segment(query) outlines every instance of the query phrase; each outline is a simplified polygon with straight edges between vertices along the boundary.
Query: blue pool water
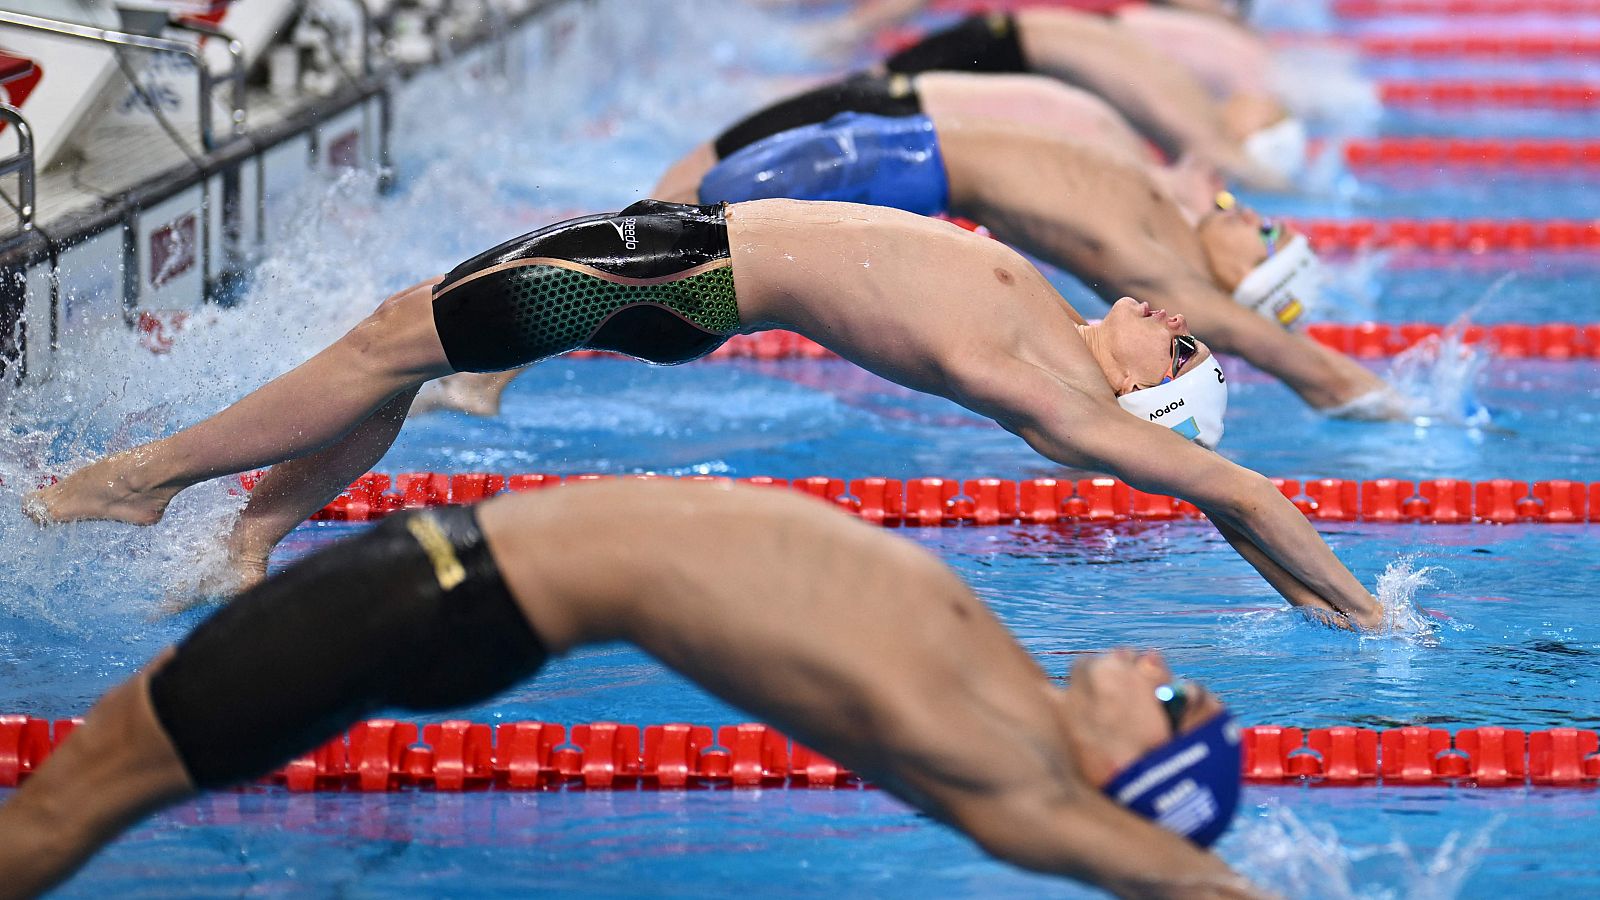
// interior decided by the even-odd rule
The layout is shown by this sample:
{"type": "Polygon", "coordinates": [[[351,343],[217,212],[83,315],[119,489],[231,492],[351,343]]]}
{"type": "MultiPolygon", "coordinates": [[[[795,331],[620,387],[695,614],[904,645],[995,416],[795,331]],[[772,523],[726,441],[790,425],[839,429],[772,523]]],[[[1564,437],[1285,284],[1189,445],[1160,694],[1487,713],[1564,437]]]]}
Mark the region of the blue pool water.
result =
{"type": "MultiPolygon", "coordinates": [[[[9,574],[0,593],[0,710],[53,717],[74,714],[200,620],[204,609],[163,617],[158,605],[191,590],[239,500],[218,483],[187,492],[152,530],[92,522],[39,533],[16,512],[19,487],[33,477],[194,421],[324,345],[386,293],[568,209],[616,208],[646,193],[656,171],[735,112],[751,107],[821,64],[795,49],[816,36],[816,20],[797,25],[724,2],[646,18],[622,1],[598,4],[563,63],[533,61],[538,103],[522,87],[421,80],[401,96],[400,193],[373,201],[359,179],[309,192],[302,221],[264,264],[244,306],[203,319],[163,358],[127,346],[124,334],[68,346],[51,380],[0,399],[9,441],[0,451],[0,541],[9,574]],[[630,59],[628,79],[576,59],[630,59]]],[[[1360,638],[1311,627],[1292,614],[1206,525],[903,529],[955,567],[1054,676],[1076,655],[1119,644],[1162,648],[1176,670],[1218,689],[1248,723],[1600,726],[1600,633],[1589,597],[1600,561],[1591,527],[1325,525],[1326,539],[1367,585],[1386,573],[1426,613],[1427,631],[1404,637],[1360,638]]],[[[206,797],[159,815],[112,846],[63,891],[64,896],[378,895],[678,895],[756,891],[772,896],[1082,896],[1084,891],[1009,869],[874,790],[289,796],[276,790],[206,797]]],[[[1011,435],[945,401],[911,393],[840,362],[712,361],[666,370],[615,360],[556,360],[513,384],[498,420],[440,414],[412,421],[381,470],[1029,477],[1061,473],[1011,435]]],[[[1600,889],[1589,853],[1599,835],[1592,790],[1317,789],[1254,786],[1221,855],[1264,884],[1293,897],[1567,895],[1600,889]]],[[[1225,456],[1276,476],[1596,478],[1600,375],[1592,363],[1448,361],[1418,365],[1417,394],[1445,409],[1470,391],[1494,411],[1492,428],[1331,422],[1309,413],[1286,389],[1235,363],[1225,456]]],[[[1600,262],[1570,254],[1509,259],[1368,257],[1340,266],[1341,317],[1397,320],[1588,321],[1600,262]]],[[[633,650],[611,646],[582,651],[466,716],[482,720],[738,722],[745,718],[633,650]]],[[[1507,215],[1578,214],[1585,181],[1544,186],[1476,179],[1419,185],[1429,215],[1476,215],[1496,191],[1507,215]]],[[[1373,183],[1362,215],[1411,214],[1408,182],[1373,183]]],[[[284,545],[277,566],[351,531],[352,526],[305,525],[284,545]]],[[[1298,202],[1317,214],[1352,214],[1338,197],[1298,202]]]]}

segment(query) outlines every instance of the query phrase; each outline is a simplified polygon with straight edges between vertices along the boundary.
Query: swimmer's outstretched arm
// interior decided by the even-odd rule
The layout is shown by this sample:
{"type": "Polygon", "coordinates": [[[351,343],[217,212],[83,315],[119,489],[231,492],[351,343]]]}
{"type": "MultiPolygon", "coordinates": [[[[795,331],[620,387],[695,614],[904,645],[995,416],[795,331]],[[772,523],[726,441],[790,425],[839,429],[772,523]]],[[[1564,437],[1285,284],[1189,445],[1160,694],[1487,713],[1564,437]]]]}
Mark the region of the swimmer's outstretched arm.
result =
{"type": "Polygon", "coordinates": [[[1032,69],[1084,87],[1104,97],[1171,159],[1194,152],[1225,170],[1229,175],[1259,188],[1282,189],[1285,181],[1252,162],[1237,143],[1227,136],[1221,111],[1196,78],[1130,32],[1091,14],[1033,7],[1017,13],[1020,41],[1032,69]]]}
{"type": "Polygon", "coordinates": [[[1338,559],[1302,513],[1263,476],[1187,441],[1170,430],[1128,415],[1117,406],[1097,403],[1079,394],[1075,401],[1059,402],[1060,398],[1014,398],[1018,414],[994,416],[1002,425],[1025,439],[1038,452],[1061,463],[1105,471],[1142,491],[1179,497],[1200,507],[1241,555],[1291,604],[1335,622],[1343,620],[1365,629],[1382,625],[1382,607],[1338,559]]]}

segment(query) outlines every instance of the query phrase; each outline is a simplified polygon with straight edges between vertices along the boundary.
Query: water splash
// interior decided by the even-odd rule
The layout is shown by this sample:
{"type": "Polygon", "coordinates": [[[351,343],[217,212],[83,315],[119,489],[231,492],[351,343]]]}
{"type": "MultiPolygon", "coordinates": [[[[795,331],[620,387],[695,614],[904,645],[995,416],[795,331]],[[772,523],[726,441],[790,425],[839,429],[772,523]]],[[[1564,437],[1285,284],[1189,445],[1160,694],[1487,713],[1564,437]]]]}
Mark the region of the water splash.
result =
{"type": "Polygon", "coordinates": [[[1417,637],[1433,633],[1435,622],[1416,605],[1416,594],[1423,588],[1433,586],[1432,575],[1443,570],[1436,566],[1416,566],[1416,556],[1404,556],[1389,563],[1376,580],[1375,595],[1383,611],[1383,624],[1377,631],[1377,635],[1402,635],[1417,637]]]}
{"type": "Polygon", "coordinates": [[[1479,429],[1492,425],[1492,414],[1476,397],[1476,389],[1490,354],[1484,347],[1466,344],[1465,333],[1477,312],[1491,303],[1515,277],[1515,273],[1507,273],[1491,284],[1477,300],[1438,335],[1426,338],[1399,354],[1392,363],[1386,378],[1404,400],[1407,414],[1417,426],[1448,425],[1479,429]]]}
{"type": "Polygon", "coordinates": [[[1324,822],[1306,821],[1274,798],[1261,806],[1256,818],[1241,818],[1224,848],[1229,861],[1247,877],[1286,896],[1311,900],[1387,900],[1392,897],[1419,900],[1451,900],[1461,894],[1466,882],[1483,860],[1492,835],[1504,819],[1498,815],[1474,830],[1452,830],[1432,853],[1423,859],[1396,833],[1384,845],[1352,846],[1343,843],[1332,826],[1324,822]]]}
{"type": "MultiPolygon", "coordinates": [[[[285,200],[279,226],[235,308],[205,306],[190,310],[169,352],[157,356],[139,345],[123,323],[121,306],[100,295],[63,298],[73,317],[46,374],[0,396],[0,541],[8,574],[0,610],[45,632],[133,639],[148,632],[149,619],[163,602],[195,590],[220,564],[219,540],[244,500],[225,479],[185,491],[156,527],[142,529],[116,523],[81,523],[43,530],[21,515],[22,496],[49,477],[71,471],[103,454],[153,440],[211,414],[332,342],[389,294],[500,242],[574,211],[617,209],[645,195],[665,165],[723,123],[706,121],[706,111],[751,109],[761,93],[780,90],[770,78],[751,78],[785,42],[786,22],[732,0],[661,7],[645,17],[624,0],[604,0],[575,19],[557,49],[525,56],[522,79],[462,78],[434,71],[403,84],[396,98],[397,193],[380,198],[371,171],[312,179],[285,200]],[[678,65],[685,45],[712,48],[700,66],[678,65]],[[596,60],[626,61],[630,76],[619,78],[615,66],[590,64],[596,60]]],[[[121,277],[110,271],[98,280],[113,289],[121,277]]]]}

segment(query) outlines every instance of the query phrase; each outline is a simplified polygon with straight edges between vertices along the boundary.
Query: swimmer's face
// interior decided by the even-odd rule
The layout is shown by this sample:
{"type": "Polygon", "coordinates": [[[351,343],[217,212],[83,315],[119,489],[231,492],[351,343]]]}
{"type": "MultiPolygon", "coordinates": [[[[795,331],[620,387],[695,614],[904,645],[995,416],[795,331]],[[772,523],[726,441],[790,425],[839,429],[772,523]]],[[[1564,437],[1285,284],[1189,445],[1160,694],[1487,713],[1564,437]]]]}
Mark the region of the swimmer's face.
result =
{"type": "Polygon", "coordinates": [[[1229,209],[1212,211],[1202,218],[1196,227],[1214,279],[1220,288],[1231,293],[1252,270],[1267,259],[1269,243],[1274,242],[1280,247],[1299,232],[1290,227],[1277,222],[1269,223],[1253,210],[1240,204],[1229,209]]]}
{"type": "MultiPolygon", "coordinates": [[[[1168,743],[1175,735],[1174,726],[1156,693],[1157,689],[1175,681],[1175,676],[1159,653],[1122,650],[1081,658],[1074,664],[1068,687],[1064,691],[1074,726],[1075,748],[1087,780],[1100,786],[1146,754],[1168,743]]],[[[1187,682],[1187,703],[1176,727],[1176,734],[1187,733],[1205,724],[1225,709],[1218,699],[1195,682],[1187,682]]]]}
{"type": "MultiPolygon", "coordinates": [[[[1175,361],[1174,340],[1177,336],[1191,334],[1183,315],[1172,315],[1129,297],[1123,297],[1114,304],[1100,325],[1104,345],[1117,365],[1116,371],[1106,371],[1115,393],[1119,395],[1160,384],[1172,372],[1175,361]]],[[[1180,376],[1193,369],[1210,354],[1203,345],[1197,342],[1199,349],[1176,372],[1180,376]]]]}

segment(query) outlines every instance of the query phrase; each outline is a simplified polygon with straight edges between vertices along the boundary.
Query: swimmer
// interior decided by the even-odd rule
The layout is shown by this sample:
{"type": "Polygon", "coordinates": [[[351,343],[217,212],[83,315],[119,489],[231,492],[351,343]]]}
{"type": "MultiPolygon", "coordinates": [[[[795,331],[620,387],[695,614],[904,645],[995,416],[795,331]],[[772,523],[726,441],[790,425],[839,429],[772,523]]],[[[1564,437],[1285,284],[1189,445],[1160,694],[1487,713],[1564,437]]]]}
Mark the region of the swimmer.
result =
{"type": "Polygon", "coordinates": [[[769,197],[873,203],[925,214],[951,213],[984,223],[996,237],[1072,274],[1108,301],[1130,294],[1184,316],[1197,335],[1218,352],[1237,355],[1284,382],[1314,409],[1361,418],[1403,418],[1404,407],[1378,376],[1345,355],[1311,339],[1295,327],[1317,303],[1319,266],[1307,240],[1292,228],[1264,220],[1226,195],[1215,197],[1210,211],[1193,224],[1145,171],[1081,143],[994,121],[936,121],[928,114],[893,117],[845,113],[819,125],[802,126],[756,142],[732,154],[705,173],[692,200],[733,202],[769,197]]]}
{"type": "Polygon", "coordinates": [[[502,371],[579,348],[610,350],[666,365],[707,354],[733,334],[778,328],[799,332],[885,379],[954,401],[992,419],[1059,464],[1116,475],[1140,490],[1183,497],[1203,510],[1223,535],[1289,602],[1322,620],[1346,627],[1378,627],[1381,606],[1337,559],[1303,515],[1267,479],[1210,451],[1222,434],[1228,387],[1211,351],[1190,335],[1184,319],[1130,299],[1120,300],[1100,323],[1089,326],[1018,252],[947,223],[883,207],[776,200],[717,206],[693,206],[646,200],[615,214],[587,216],[544,228],[485,252],[443,277],[402,291],[330,347],[217,414],[170,437],[104,458],[27,497],[28,512],[44,524],[91,518],[153,524],[178,492],[203,480],[277,464],[258,483],[228,542],[244,582],[262,577],[270,548],[374,464],[392,442],[420,384],[451,373],[502,371]]]}
{"type": "Polygon", "coordinates": [[[928,37],[884,61],[885,72],[911,74],[935,70],[993,73],[1037,73],[1078,85],[1104,98],[1172,160],[1192,153],[1252,187],[1285,189],[1305,161],[1305,129],[1273,98],[1251,88],[1218,102],[1194,73],[1178,63],[1200,51],[1193,44],[1215,53],[1205,42],[1210,36],[1172,28],[1170,17],[1190,14],[1170,11],[1152,27],[1142,18],[1138,29],[1124,24],[1120,18],[1057,8],[1028,7],[1009,14],[978,15],[928,37]],[[1169,55],[1170,48],[1181,45],[1185,50],[1176,57],[1169,55]],[[1152,45],[1147,35],[1159,34],[1162,40],[1152,45]]]}
{"type": "Polygon", "coordinates": [[[979,74],[935,71],[913,75],[856,74],[778,101],[732,125],[711,141],[696,147],[664,173],[651,195],[665,198],[697,196],[701,180],[724,159],[757,142],[797,127],[823,123],[841,113],[851,112],[890,117],[925,115],[937,126],[963,122],[995,121],[1029,127],[1044,135],[1093,147],[1120,161],[1141,168],[1193,219],[1212,209],[1213,198],[1224,186],[1214,168],[1190,155],[1169,166],[1114,108],[1092,93],[1039,75],[979,74]]]}
{"type": "Polygon", "coordinates": [[[594,643],[632,642],[721,699],[769,723],[1017,866],[1088,882],[1125,897],[1255,897],[1258,893],[1205,848],[1227,830],[1242,781],[1239,731],[1220,702],[1197,684],[1176,679],[1158,654],[1123,651],[1078,659],[1065,689],[1057,686],[962,581],[924,549],[797,494],[714,484],[615,482],[504,496],[479,505],[403,513],[298,563],[239,597],[140,673],[107,693],[66,741],[0,810],[0,898],[34,896],[57,884],[133,823],[190,795],[254,779],[381,709],[436,711],[482,702],[535,675],[548,658],[594,643]]]}

